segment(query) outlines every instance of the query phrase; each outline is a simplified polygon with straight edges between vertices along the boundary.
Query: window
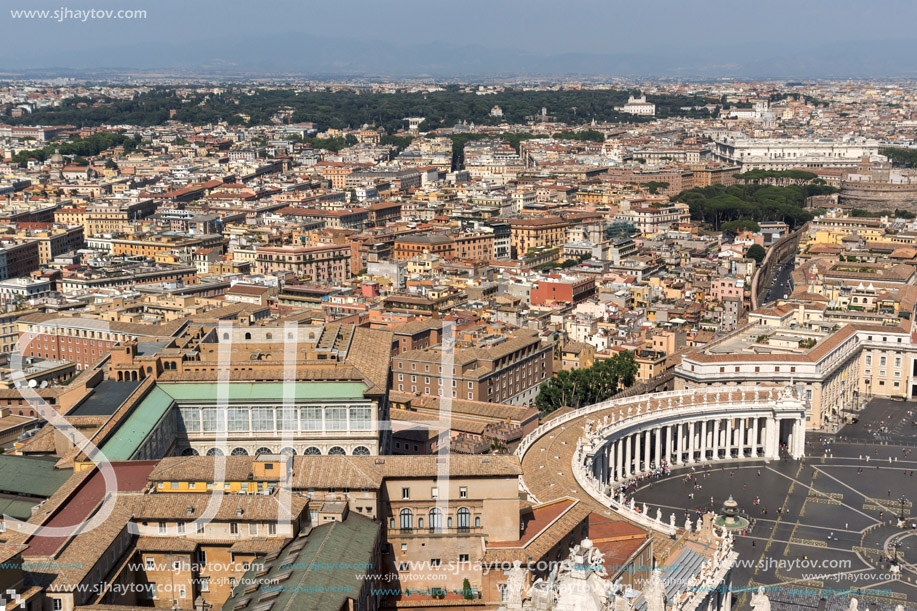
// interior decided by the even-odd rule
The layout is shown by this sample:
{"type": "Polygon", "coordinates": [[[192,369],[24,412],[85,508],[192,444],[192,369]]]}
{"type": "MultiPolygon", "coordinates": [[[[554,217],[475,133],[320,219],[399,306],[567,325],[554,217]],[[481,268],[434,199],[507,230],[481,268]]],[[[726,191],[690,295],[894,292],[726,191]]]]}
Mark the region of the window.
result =
{"type": "Polygon", "coordinates": [[[277,408],[277,415],[276,413],[278,428],[279,430],[294,431],[298,429],[298,416],[297,411],[294,407],[284,408],[277,408]]]}
{"type": "Polygon", "coordinates": [[[470,527],[470,512],[468,508],[463,507],[458,509],[457,516],[457,527],[460,532],[466,532],[470,527]]]}
{"type": "Polygon", "coordinates": [[[871,355],[866,355],[865,360],[865,364],[868,366],[872,364],[872,359],[871,355]]]}
{"type": "Polygon", "coordinates": [[[413,520],[412,511],[408,508],[400,510],[400,526],[401,530],[406,531],[411,531],[413,524],[413,520]]]}
{"type": "Polygon", "coordinates": [[[329,431],[343,431],[347,430],[347,408],[343,407],[328,407],[326,410],[326,429],[329,431]]]}
{"type": "Polygon", "coordinates": [[[277,534],[277,527],[276,523],[272,522],[271,522],[269,523],[268,524],[268,535],[272,535],[272,536],[277,534]]]}
{"type": "Polygon", "coordinates": [[[441,565],[441,559],[437,558],[431,558],[431,559],[430,563],[431,567],[440,567],[441,565]]]}
{"type": "Polygon", "coordinates": [[[200,588],[201,592],[209,592],[209,584],[210,576],[201,576],[200,581],[200,588]]]}
{"type": "Polygon", "coordinates": [[[409,499],[410,497],[409,488],[402,488],[402,499],[409,499]]]}
{"type": "Polygon", "coordinates": [[[238,535],[239,534],[239,530],[238,523],[234,522],[233,522],[231,523],[230,524],[230,533],[234,535],[238,535]]]}
{"type": "Polygon", "coordinates": [[[52,600],[52,605],[53,611],[62,611],[63,606],[62,601],[62,599],[54,598],[52,600]]]}
{"type": "Polygon", "coordinates": [[[166,522],[159,522],[158,525],[158,530],[159,534],[166,534],[167,531],[167,527],[166,522]]]}
{"type": "Polygon", "coordinates": [[[458,557],[458,561],[461,563],[468,563],[469,561],[469,555],[467,554],[459,554],[458,557]]]}
{"type": "Polygon", "coordinates": [[[155,561],[153,557],[146,557],[145,560],[145,569],[148,570],[153,570],[155,567],[155,561]]]}
{"type": "Polygon", "coordinates": [[[252,430],[257,431],[270,431],[274,430],[274,410],[270,407],[253,407],[251,416],[252,420],[252,430]]]}
{"type": "Polygon", "coordinates": [[[198,564],[201,566],[205,566],[207,562],[206,552],[203,548],[198,550],[197,558],[198,564]]]}
{"type": "Polygon", "coordinates": [[[429,512],[429,527],[431,531],[436,531],[442,529],[442,511],[438,508],[432,508],[429,512]]]}
{"type": "Polygon", "coordinates": [[[902,360],[900,357],[896,357],[895,360],[895,366],[896,368],[901,367],[902,360]]]}
{"type": "Polygon", "coordinates": [[[185,534],[185,523],[180,521],[177,525],[177,533],[181,535],[185,534]]]}
{"type": "Polygon", "coordinates": [[[885,356],[881,356],[880,359],[880,366],[886,366],[887,359],[885,356]]]}
{"type": "Polygon", "coordinates": [[[306,406],[301,409],[302,426],[304,431],[322,431],[322,420],[323,408],[320,406],[306,406]]]}
{"type": "Polygon", "coordinates": [[[353,406],[349,408],[350,424],[350,429],[356,431],[366,431],[371,430],[372,418],[371,407],[367,406],[353,406]]]}
{"type": "Polygon", "coordinates": [[[249,534],[253,536],[257,536],[258,534],[258,524],[256,523],[250,523],[249,526],[249,534]]]}
{"type": "Polygon", "coordinates": [[[244,432],[249,430],[249,408],[234,408],[236,407],[228,409],[228,430],[234,432],[244,432]]]}
{"type": "Polygon", "coordinates": [[[460,487],[459,492],[459,497],[462,498],[467,498],[467,487],[460,487]]]}
{"type": "Polygon", "coordinates": [[[431,490],[431,498],[438,499],[439,494],[438,493],[438,489],[437,487],[433,487],[431,490]]]}

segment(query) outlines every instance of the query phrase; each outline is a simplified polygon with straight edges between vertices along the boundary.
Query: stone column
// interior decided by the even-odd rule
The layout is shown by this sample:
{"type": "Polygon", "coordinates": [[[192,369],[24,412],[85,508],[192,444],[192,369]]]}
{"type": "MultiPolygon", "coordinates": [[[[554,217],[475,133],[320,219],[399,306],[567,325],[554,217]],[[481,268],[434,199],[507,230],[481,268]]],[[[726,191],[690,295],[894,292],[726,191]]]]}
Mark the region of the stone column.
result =
{"type": "Polygon", "coordinates": [[[715,460],[719,458],[718,454],[720,445],[720,419],[716,418],[713,422],[713,459],[715,460]]]}
{"type": "Polygon", "coordinates": [[[744,458],[745,440],[747,419],[743,417],[737,420],[737,449],[739,458],[744,458]]]}
{"type": "Polygon", "coordinates": [[[635,474],[641,472],[641,465],[642,433],[638,432],[632,435],[634,442],[634,451],[633,456],[634,460],[633,471],[635,474]]]}
{"type": "Polygon", "coordinates": [[[625,447],[624,476],[626,478],[630,476],[632,472],[631,470],[632,464],[632,448],[633,440],[632,436],[628,436],[624,439],[625,447]]]}
{"type": "Polygon", "coordinates": [[[794,439],[796,440],[793,456],[794,459],[799,459],[804,455],[805,449],[805,419],[801,418],[796,420],[794,439]]]}
{"type": "Polygon", "coordinates": [[[696,460],[695,453],[697,450],[697,445],[696,428],[696,421],[688,422],[689,438],[689,455],[688,462],[693,464],[696,460]]]}
{"type": "Polygon", "coordinates": [[[623,455],[622,457],[623,449],[623,439],[619,439],[615,442],[617,478],[619,480],[624,478],[623,472],[624,468],[623,455]]]}
{"type": "Polygon", "coordinates": [[[733,438],[732,418],[726,418],[725,423],[725,457],[727,460],[731,458],[731,453],[733,438]]]}
{"type": "Polygon", "coordinates": [[[675,425],[675,442],[676,450],[675,448],[676,457],[675,464],[681,465],[684,464],[684,459],[682,455],[685,453],[685,438],[684,434],[685,422],[680,422],[675,425]]]}
{"type": "Polygon", "coordinates": [[[651,430],[647,429],[644,433],[644,470],[649,470],[649,468],[651,457],[651,430]]]}
{"type": "Polygon", "coordinates": [[[654,429],[655,437],[655,463],[657,468],[661,467],[662,459],[662,435],[663,427],[658,427],[654,429]]]}
{"type": "Polygon", "coordinates": [[[753,417],[751,424],[751,440],[750,438],[751,456],[753,457],[757,457],[758,437],[758,417],[753,417]]]}
{"type": "Polygon", "coordinates": [[[764,457],[767,459],[775,459],[779,457],[779,420],[769,417],[765,419],[764,442],[764,457]]]}
{"type": "Polygon", "coordinates": [[[666,461],[671,464],[672,460],[673,453],[673,425],[670,424],[665,427],[666,432],[665,457],[666,461]]]}

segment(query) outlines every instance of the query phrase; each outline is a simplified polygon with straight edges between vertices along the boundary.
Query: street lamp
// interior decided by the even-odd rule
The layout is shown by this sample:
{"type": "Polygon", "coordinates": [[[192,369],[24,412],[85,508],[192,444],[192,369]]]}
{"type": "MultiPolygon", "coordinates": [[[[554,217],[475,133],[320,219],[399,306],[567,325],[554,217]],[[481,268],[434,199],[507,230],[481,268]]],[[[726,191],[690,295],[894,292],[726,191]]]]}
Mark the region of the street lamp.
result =
{"type": "Polygon", "coordinates": [[[894,557],[892,561],[893,565],[897,566],[898,564],[898,550],[901,546],[901,541],[897,540],[891,544],[894,550],[894,557]]]}
{"type": "Polygon", "coordinates": [[[902,495],[898,500],[900,504],[899,519],[899,528],[903,525],[905,521],[904,510],[904,506],[907,501],[906,496],[902,495]]]}

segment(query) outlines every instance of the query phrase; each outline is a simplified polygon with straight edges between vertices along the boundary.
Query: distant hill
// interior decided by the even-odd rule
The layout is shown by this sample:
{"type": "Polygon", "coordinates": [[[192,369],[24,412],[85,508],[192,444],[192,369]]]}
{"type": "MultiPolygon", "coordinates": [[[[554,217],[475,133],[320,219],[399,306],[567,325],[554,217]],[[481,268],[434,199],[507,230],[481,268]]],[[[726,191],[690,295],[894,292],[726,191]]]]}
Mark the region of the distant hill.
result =
{"type": "Polygon", "coordinates": [[[419,45],[296,34],[280,34],[272,37],[229,37],[197,40],[168,45],[141,43],[113,47],[89,46],[69,50],[65,58],[45,51],[41,47],[7,49],[0,61],[0,72],[18,74],[39,72],[69,76],[84,73],[151,71],[173,74],[221,75],[286,74],[321,76],[412,76],[455,77],[533,75],[550,76],[640,76],[690,78],[740,78],[781,79],[917,77],[917,62],[913,61],[914,42],[895,40],[836,43],[806,48],[802,43],[795,49],[783,44],[777,52],[760,45],[751,45],[738,54],[733,46],[655,45],[639,52],[607,54],[574,53],[541,55],[517,50],[476,45],[428,44],[419,45]]]}

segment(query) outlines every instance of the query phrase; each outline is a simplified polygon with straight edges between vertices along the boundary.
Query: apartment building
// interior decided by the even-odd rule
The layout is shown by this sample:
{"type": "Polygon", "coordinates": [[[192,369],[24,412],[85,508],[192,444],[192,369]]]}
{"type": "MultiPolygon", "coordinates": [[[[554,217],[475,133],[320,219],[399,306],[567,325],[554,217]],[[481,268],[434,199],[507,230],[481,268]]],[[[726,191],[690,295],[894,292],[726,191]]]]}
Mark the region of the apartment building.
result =
{"type": "Polygon", "coordinates": [[[258,248],[255,265],[257,273],[274,274],[289,272],[295,274],[298,278],[318,283],[339,284],[349,279],[351,275],[352,247],[348,244],[311,247],[287,246],[258,248]]]}
{"type": "Polygon", "coordinates": [[[530,249],[546,247],[554,247],[562,245],[566,240],[566,233],[567,223],[559,217],[546,216],[537,218],[522,218],[510,220],[510,237],[513,257],[518,258],[523,257],[530,249]]]}
{"type": "Polygon", "coordinates": [[[394,356],[392,361],[393,389],[414,394],[446,396],[477,401],[501,402],[516,405],[528,405],[533,401],[541,384],[553,375],[552,345],[541,338],[537,332],[521,330],[511,337],[493,336],[465,347],[458,347],[453,351],[444,350],[442,344],[426,349],[410,350],[394,356]]]}

